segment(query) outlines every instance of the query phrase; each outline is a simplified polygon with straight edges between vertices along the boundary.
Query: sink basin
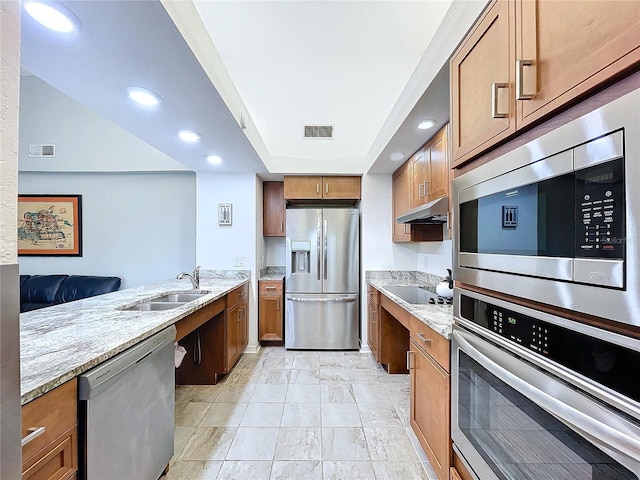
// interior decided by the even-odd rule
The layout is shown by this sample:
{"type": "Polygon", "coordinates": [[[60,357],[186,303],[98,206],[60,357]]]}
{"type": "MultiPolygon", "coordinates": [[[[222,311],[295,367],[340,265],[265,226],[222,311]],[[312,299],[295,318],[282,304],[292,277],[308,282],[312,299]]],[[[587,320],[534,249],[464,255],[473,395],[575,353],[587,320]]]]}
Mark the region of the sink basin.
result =
{"type": "Polygon", "coordinates": [[[158,311],[174,309],[193,301],[194,301],[201,297],[210,293],[209,291],[189,291],[185,292],[180,292],[168,293],[146,299],[139,303],[129,306],[116,308],[119,310],[128,311],[158,311]]]}
{"type": "Polygon", "coordinates": [[[152,300],[154,302],[174,302],[185,303],[193,301],[209,293],[210,292],[200,292],[196,293],[174,293],[163,295],[152,300]]]}
{"type": "Polygon", "coordinates": [[[187,302],[164,302],[146,302],[138,304],[128,307],[121,309],[127,311],[157,311],[168,310],[176,308],[182,306],[187,302]]]}

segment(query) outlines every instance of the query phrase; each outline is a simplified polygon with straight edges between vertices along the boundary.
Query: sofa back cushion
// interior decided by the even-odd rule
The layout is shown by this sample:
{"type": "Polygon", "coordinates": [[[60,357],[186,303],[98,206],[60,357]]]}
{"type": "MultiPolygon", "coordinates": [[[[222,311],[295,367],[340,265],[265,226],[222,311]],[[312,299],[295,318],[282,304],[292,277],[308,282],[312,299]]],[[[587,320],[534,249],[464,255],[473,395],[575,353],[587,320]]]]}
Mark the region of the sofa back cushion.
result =
{"type": "Polygon", "coordinates": [[[54,303],[55,297],[59,287],[69,275],[32,275],[20,284],[20,299],[21,303],[29,303],[50,305],[54,303]]]}
{"type": "Polygon", "coordinates": [[[120,277],[89,276],[71,275],[64,279],[60,285],[54,299],[54,304],[64,303],[115,291],[119,289],[121,282],[120,277]]]}

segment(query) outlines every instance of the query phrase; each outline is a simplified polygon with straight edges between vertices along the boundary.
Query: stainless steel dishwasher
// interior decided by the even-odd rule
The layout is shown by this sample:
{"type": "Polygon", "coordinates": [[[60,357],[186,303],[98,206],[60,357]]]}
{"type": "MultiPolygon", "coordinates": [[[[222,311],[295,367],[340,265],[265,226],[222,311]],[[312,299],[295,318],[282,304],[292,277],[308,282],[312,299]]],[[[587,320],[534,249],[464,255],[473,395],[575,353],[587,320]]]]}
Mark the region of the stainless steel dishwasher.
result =
{"type": "Polygon", "coordinates": [[[175,327],[171,326],[79,376],[80,442],[80,478],[88,480],[158,480],[173,455],[174,443],[175,376],[174,363],[174,344],[176,333],[175,327]]]}

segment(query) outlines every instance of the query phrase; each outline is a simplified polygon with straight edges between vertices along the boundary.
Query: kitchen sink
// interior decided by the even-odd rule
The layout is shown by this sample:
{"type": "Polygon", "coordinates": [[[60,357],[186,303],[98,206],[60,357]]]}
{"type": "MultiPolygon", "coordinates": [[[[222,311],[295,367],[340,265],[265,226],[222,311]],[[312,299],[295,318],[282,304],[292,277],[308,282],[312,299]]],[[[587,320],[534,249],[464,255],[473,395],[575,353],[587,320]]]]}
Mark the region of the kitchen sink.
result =
{"type": "Polygon", "coordinates": [[[210,292],[199,292],[187,293],[182,292],[178,293],[165,294],[159,297],[153,299],[152,302],[172,302],[185,303],[193,301],[209,293],[210,292]]]}
{"type": "Polygon", "coordinates": [[[161,311],[174,309],[196,300],[201,297],[210,293],[209,291],[190,291],[188,292],[179,292],[167,293],[146,299],[138,303],[131,305],[117,308],[117,310],[128,311],[161,311]]]}

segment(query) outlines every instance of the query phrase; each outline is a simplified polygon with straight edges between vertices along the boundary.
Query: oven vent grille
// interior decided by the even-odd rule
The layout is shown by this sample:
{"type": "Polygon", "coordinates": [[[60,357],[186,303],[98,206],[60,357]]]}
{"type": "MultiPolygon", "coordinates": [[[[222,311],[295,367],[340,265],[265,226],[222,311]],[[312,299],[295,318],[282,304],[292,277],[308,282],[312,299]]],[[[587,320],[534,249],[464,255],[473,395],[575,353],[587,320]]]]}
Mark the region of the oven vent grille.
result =
{"type": "Polygon", "coordinates": [[[309,139],[333,139],[333,125],[304,125],[304,138],[309,139]]]}

